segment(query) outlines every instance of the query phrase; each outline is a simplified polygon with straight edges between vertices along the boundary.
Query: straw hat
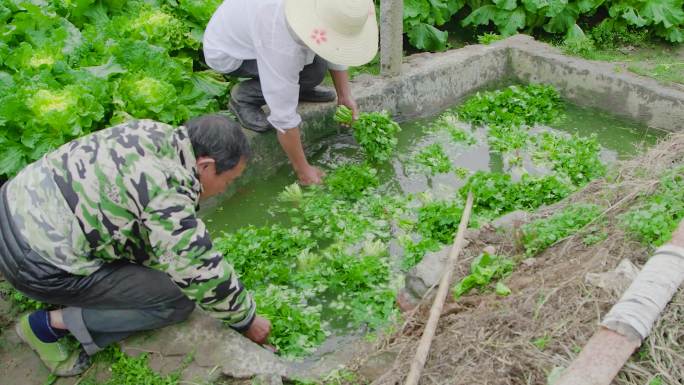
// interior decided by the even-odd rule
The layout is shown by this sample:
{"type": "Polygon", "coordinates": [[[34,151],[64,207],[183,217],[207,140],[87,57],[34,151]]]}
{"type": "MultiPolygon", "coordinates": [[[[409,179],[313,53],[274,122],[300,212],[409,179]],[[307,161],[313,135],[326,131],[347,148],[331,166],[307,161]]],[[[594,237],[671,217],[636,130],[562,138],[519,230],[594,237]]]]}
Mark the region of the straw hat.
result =
{"type": "Polygon", "coordinates": [[[365,64],[374,58],[378,48],[378,29],[375,13],[375,7],[372,0],[285,0],[285,12],[288,23],[297,36],[311,49],[321,57],[335,64],[353,66],[365,64]]]}

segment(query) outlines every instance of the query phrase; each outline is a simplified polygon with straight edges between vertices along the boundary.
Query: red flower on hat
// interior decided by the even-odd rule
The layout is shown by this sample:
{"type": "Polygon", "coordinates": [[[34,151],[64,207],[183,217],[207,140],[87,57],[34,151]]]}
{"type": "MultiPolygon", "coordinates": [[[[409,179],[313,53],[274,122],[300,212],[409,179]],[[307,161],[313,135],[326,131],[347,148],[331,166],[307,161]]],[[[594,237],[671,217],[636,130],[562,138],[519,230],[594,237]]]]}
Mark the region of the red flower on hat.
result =
{"type": "Polygon", "coordinates": [[[323,43],[328,41],[327,40],[326,31],[323,29],[314,29],[311,34],[310,36],[312,40],[319,44],[323,43]]]}

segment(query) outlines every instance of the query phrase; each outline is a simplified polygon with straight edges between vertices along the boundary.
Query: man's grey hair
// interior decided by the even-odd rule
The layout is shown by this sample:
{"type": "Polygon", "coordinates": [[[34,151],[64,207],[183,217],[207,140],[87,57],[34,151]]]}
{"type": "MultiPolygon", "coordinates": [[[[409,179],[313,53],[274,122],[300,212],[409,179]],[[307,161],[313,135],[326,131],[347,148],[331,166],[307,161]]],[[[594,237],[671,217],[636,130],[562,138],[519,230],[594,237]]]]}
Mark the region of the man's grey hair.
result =
{"type": "Polygon", "coordinates": [[[191,119],[184,124],[188,132],[196,158],[204,156],[209,157],[215,160],[216,170],[217,174],[234,168],[239,163],[241,159],[248,159],[251,153],[248,141],[242,130],[241,126],[236,122],[222,115],[207,115],[191,119]]]}

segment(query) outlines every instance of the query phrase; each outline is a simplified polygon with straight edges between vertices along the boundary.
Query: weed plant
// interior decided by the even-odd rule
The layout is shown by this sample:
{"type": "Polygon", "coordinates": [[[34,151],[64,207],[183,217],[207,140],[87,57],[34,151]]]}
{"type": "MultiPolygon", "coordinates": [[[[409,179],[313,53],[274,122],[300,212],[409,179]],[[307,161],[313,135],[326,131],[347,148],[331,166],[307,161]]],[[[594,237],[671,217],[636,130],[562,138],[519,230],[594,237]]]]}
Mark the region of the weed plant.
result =
{"type": "Polygon", "coordinates": [[[12,305],[12,313],[20,313],[31,312],[36,310],[48,308],[48,305],[26,296],[14,288],[7,282],[5,281],[0,282],[0,296],[9,299],[12,305]]]}
{"type": "Polygon", "coordinates": [[[180,374],[188,362],[191,357],[187,357],[178,369],[164,376],[157,373],[150,368],[148,363],[149,359],[148,354],[144,353],[136,357],[129,356],[121,351],[118,347],[111,346],[94,356],[94,365],[106,365],[110,366],[111,377],[103,382],[99,382],[91,376],[86,375],[78,381],[78,384],[85,385],[176,385],[180,384],[180,374]]]}
{"type": "Polygon", "coordinates": [[[654,194],[642,198],[638,204],[620,217],[621,225],[636,239],[648,245],[656,247],[668,242],[672,233],[684,217],[684,168],[679,167],[667,173],[661,178],[659,187],[654,194]]]}
{"type": "Polygon", "coordinates": [[[526,255],[532,256],[542,251],[553,244],[583,228],[587,224],[598,217],[602,210],[600,206],[589,204],[575,204],[565,208],[560,212],[553,215],[547,218],[537,220],[523,226],[521,239],[526,255]]]}
{"type": "Polygon", "coordinates": [[[504,39],[504,36],[494,33],[490,33],[488,32],[477,36],[477,40],[479,44],[488,45],[494,42],[504,39]]]}

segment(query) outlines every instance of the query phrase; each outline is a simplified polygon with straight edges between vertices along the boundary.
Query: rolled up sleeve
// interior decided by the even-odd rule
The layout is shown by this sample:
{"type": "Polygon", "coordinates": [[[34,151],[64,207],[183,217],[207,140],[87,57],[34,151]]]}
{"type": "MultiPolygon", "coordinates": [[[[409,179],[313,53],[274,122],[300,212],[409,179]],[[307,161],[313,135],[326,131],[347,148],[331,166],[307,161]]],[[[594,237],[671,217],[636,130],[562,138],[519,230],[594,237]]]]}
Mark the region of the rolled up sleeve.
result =
{"type": "Polygon", "coordinates": [[[156,258],[151,267],[165,271],[168,275],[186,295],[214,317],[222,320],[238,331],[245,331],[254,319],[256,307],[251,295],[244,287],[230,264],[226,262],[221,253],[213,249],[213,245],[205,225],[196,215],[193,193],[177,187],[176,191],[171,191],[160,194],[150,201],[145,210],[146,215],[144,221],[145,226],[149,231],[149,240],[156,258]]]}
{"type": "Polygon", "coordinates": [[[346,71],[348,70],[348,66],[336,64],[329,61],[327,61],[329,70],[342,71],[346,71]]]}

